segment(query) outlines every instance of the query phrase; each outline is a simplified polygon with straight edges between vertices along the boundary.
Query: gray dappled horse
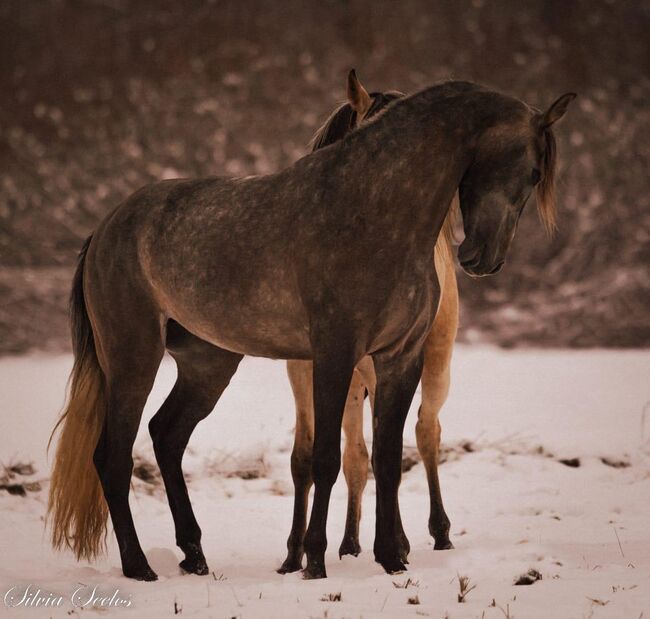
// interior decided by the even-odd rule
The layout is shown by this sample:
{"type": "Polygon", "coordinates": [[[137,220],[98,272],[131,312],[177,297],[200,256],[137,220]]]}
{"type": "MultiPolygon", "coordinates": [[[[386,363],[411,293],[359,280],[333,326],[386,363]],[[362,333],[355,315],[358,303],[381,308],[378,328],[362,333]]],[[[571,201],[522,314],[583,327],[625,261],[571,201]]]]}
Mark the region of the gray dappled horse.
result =
{"type": "MultiPolygon", "coordinates": [[[[340,468],[340,440],[343,411],[354,367],[370,354],[376,375],[374,406],[375,424],[372,459],[377,489],[375,558],[388,573],[403,570],[396,514],[404,421],[422,371],[424,345],[438,306],[440,287],[431,257],[454,193],[458,188],[466,240],[459,247],[460,264],[471,275],[495,273],[503,263],[525,203],[536,185],[539,211],[552,225],[555,143],[550,127],[564,114],[574,94],[563,95],[543,113],[518,100],[468,82],[446,82],[404,98],[342,140],[309,155],[277,174],[243,179],[211,178],[159,182],[138,190],[104,220],[82,250],[72,290],[74,368],[51,480],[50,501],[54,546],[70,546],[78,557],[93,557],[102,547],[109,508],[126,576],[143,580],[156,579],[139,544],[128,501],[132,448],[143,409],[166,345],[172,350],[177,325],[213,346],[212,358],[193,367],[182,353],[175,358],[184,375],[168,399],[177,417],[161,411],[161,432],[152,431],[157,453],[165,454],[169,477],[183,477],[176,451],[182,450],[198,416],[214,406],[244,355],[313,361],[314,435],[311,470],[316,492],[304,543],[307,578],[325,577],[326,521],[331,489],[340,468]],[[202,393],[202,406],[188,409],[172,405],[196,389],[202,393]]],[[[189,571],[205,562],[198,538],[176,540],[186,555],[183,567],[189,571]]]]}

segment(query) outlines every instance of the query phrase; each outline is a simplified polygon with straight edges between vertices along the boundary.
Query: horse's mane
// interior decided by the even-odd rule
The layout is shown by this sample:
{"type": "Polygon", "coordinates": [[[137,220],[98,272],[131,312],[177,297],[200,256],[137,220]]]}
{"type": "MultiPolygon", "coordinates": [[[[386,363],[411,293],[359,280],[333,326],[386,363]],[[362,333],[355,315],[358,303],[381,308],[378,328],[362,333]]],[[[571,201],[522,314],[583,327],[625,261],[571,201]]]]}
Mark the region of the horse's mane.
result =
{"type": "MultiPolygon", "coordinates": [[[[308,145],[312,152],[329,145],[339,140],[345,136],[354,128],[356,121],[356,112],[349,103],[344,103],[335,109],[313,136],[308,145]]],[[[404,97],[404,94],[398,91],[388,91],[383,93],[377,92],[370,93],[373,102],[365,117],[367,119],[374,116],[384,109],[390,102],[404,97]]]]}
{"type": "Polygon", "coordinates": [[[326,120],[316,132],[309,142],[308,146],[312,152],[329,145],[335,142],[347,133],[353,125],[356,117],[356,112],[349,103],[344,103],[337,107],[334,111],[326,120]]]}
{"type": "MultiPolygon", "coordinates": [[[[344,137],[354,128],[356,120],[356,112],[349,103],[344,103],[337,107],[316,132],[308,144],[309,148],[313,152],[334,143],[344,137]]],[[[436,251],[441,251],[443,258],[453,260],[452,247],[456,240],[453,231],[457,221],[460,209],[457,196],[454,196],[451,206],[445,219],[439,235],[439,242],[436,246],[436,251]]],[[[373,99],[373,103],[367,113],[366,120],[383,112],[389,103],[406,96],[398,91],[388,91],[383,93],[374,92],[369,94],[373,99]]],[[[460,90],[466,90],[475,85],[470,83],[454,83],[450,82],[442,85],[451,86],[449,90],[456,92],[460,90]]]]}
{"type": "Polygon", "coordinates": [[[541,161],[540,180],[536,187],[536,202],[539,216],[549,235],[551,235],[557,230],[556,215],[555,188],[555,176],[557,155],[556,148],[556,141],[551,129],[548,128],[543,131],[544,147],[544,151],[541,161]]]}

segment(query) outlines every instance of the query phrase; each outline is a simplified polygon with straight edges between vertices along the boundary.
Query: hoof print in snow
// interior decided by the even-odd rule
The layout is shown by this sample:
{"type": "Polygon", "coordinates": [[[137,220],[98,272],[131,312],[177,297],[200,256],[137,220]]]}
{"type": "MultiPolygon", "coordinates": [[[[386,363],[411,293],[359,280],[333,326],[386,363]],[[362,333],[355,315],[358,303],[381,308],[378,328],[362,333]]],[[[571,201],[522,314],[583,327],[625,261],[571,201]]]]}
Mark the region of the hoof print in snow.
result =
{"type": "Polygon", "coordinates": [[[526,573],[521,575],[515,580],[514,585],[532,585],[537,581],[542,580],[542,575],[537,569],[531,568],[526,573]]]}
{"type": "Polygon", "coordinates": [[[569,458],[567,459],[559,459],[558,461],[566,466],[573,468],[577,468],[581,466],[581,463],[579,458],[569,458]]]}

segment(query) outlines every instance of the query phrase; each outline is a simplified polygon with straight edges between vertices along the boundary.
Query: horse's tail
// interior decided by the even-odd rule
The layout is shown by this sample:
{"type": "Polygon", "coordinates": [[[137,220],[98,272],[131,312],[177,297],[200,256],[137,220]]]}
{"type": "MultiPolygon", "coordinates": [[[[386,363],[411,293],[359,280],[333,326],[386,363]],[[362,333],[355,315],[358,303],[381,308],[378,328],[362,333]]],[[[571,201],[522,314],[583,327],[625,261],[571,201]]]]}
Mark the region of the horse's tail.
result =
{"type": "Polygon", "coordinates": [[[67,404],[50,437],[50,443],[56,431],[61,428],[51,478],[48,507],[48,519],[51,524],[53,548],[59,549],[66,547],[72,550],[78,559],[84,558],[91,559],[104,551],[108,513],[99,478],[94,465],[93,456],[104,422],[106,411],[104,376],[98,362],[93,334],[84,299],[83,284],[83,274],[86,255],[92,237],[88,237],[80,253],[70,296],[70,317],[74,362],[69,382],[69,392],[67,404]]]}

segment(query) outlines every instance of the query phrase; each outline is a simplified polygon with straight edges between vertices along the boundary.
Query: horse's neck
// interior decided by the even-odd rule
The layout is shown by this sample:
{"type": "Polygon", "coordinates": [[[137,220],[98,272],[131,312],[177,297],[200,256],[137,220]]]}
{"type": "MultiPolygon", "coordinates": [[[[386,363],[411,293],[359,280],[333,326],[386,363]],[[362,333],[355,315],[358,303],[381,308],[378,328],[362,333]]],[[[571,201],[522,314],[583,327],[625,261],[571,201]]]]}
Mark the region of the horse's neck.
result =
{"type": "Polygon", "coordinates": [[[444,129],[437,128],[430,119],[428,123],[406,123],[402,131],[395,132],[388,148],[373,148],[372,135],[367,138],[369,144],[364,145],[369,155],[356,163],[363,165],[357,177],[368,195],[367,206],[371,215],[383,220],[389,233],[404,239],[414,239],[420,251],[430,257],[455,193],[472,156],[469,136],[470,128],[461,124],[457,127],[446,124],[444,129]]]}

